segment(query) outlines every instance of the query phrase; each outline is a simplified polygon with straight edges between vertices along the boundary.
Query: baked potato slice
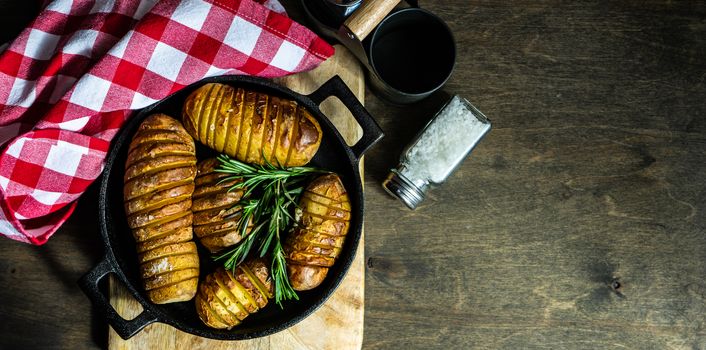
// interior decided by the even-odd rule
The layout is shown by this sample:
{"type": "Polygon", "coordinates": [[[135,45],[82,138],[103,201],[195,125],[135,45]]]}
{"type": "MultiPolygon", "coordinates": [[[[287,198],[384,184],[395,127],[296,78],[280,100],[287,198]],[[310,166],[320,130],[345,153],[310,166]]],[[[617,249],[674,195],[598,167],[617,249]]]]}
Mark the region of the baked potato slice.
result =
{"type": "Polygon", "coordinates": [[[195,268],[186,268],[184,269],[154,276],[145,280],[144,283],[145,290],[149,291],[155,289],[161,288],[181,282],[195,278],[198,278],[199,270],[195,268]]]}
{"type": "Polygon", "coordinates": [[[128,216],[137,213],[149,210],[160,208],[166,205],[178,202],[186,199],[190,199],[194,189],[194,184],[187,184],[170,188],[165,190],[151,193],[126,202],[125,205],[125,211],[128,216]]]}
{"type": "Polygon", "coordinates": [[[218,315],[211,306],[213,295],[205,284],[201,282],[198,286],[198,292],[195,298],[195,305],[197,313],[203,323],[210,327],[218,329],[231,329],[235,324],[230,325],[218,315]]]}
{"type": "Polygon", "coordinates": [[[187,301],[194,298],[198,283],[198,277],[193,277],[193,278],[170,285],[146,291],[149,299],[156,304],[163,304],[177,302],[187,301]]]}
{"type": "Polygon", "coordinates": [[[146,241],[137,243],[137,250],[138,254],[157,248],[167,245],[177,244],[183,242],[189,241],[193,236],[192,228],[190,225],[181,227],[173,231],[169,231],[159,236],[156,236],[146,241]]]}
{"type": "Polygon", "coordinates": [[[226,305],[222,298],[228,298],[225,291],[220,288],[213,278],[212,274],[207,276],[206,278],[202,283],[202,287],[204,287],[205,296],[208,301],[211,308],[219,317],[222,320],[229,325],[238,325],[242,320],[236,316],[236,314],[228,310],[228,305],[233,305],[230,304],[226,305]]]}
{"type": "Polygon", "coordinates": [[[143,280],[150,278],[156,275],[187,268],[199,268],[199,261],[196,251],[192,252],[187,252],[177,255],[164,256],[156,259],[145,262],[140,265],[140,270],[143,280]]]}
{"type": "MultiPolygon", "coordinates": [[[[162,223],[158,225],[154,225],[143,227],[133,229],[133,236],[138,243],[145,243],[151,239],[155,239],[169,233],[175,233],[178,229],[186,227],[191,227],[192,223],[192,218],[193,216],[191,212],[185,212],[177,216],[171,221],[162,223]]],[[[191,240],[191,237],[187,240],[179,241],[180,242],[191,240]]]]}
{"type": "Polygon", "coordinates": [[[252,280],[260,293],[268,299],[272,299],[274,297],[273,292],[273,284],[269,274],[269,269],[262,259],[254,259],[256,260],[251,260],[239,266],[242,271],[252,280]]]}

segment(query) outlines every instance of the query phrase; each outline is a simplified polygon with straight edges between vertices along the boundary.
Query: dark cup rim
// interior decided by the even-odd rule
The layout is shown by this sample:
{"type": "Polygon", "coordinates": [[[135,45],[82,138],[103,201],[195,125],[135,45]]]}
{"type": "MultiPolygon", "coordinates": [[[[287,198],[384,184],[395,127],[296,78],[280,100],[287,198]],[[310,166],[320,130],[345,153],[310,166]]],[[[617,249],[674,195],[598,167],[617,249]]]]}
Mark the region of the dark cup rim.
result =
{"type": "Polygon", "coordinates": [[[383,19],[373,31],[370,37],[370,47],[367,53],[369,65],[369,67],[381,82],[385,83],[385,88],[390,90],[395,94],[414,98],[415,97],[422,98],[427,96],[444,86],[451,76],[455,67],[457,51],[455,39],[453,33],[447,24],[440,17],[429,11],[418,7],[411,7],[398,10],[390,14],[383,19]],[[443,29],[448,33],[452,46],[452,63],[449,68],[445,78],[433,88],[423,92],[413,93],[402,91],[390,85],[388,82],[384,81],[378,71],[373,58],[372,51],[379,32],[382,27],[395,16],[403,15],[412,12],[422,13],[440,24],[443,29]]]}

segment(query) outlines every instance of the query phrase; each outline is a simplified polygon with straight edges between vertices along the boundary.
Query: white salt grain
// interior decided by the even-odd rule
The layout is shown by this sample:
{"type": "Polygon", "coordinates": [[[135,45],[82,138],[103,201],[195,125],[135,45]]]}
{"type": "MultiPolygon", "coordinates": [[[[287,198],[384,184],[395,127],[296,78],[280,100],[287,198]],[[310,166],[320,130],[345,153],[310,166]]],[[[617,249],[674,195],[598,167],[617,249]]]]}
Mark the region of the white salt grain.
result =
{"type": "Polygon", "coordinates": [[[159,263],[155,264],[152,265],[149,271],[149,275],[154,275],[168,271],[171,271],[173,268],[172,264],[169,263],[167,257],[166,257],[159,259],[159,263]]]}

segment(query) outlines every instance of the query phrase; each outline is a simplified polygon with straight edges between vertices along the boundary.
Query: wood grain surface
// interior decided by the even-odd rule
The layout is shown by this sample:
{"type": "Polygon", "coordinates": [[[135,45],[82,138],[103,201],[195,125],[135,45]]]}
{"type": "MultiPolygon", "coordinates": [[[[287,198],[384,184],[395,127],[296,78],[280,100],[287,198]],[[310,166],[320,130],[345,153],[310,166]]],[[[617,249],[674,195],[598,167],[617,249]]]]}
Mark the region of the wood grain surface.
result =
{"type": "MultiPolygon", "coordinates": [[[[383,104],[371,93],[366,93],[366,106],[385,130],[386,138],[366,155],[365,324],[363,349],[706,349],[706,29],[706,3],[694,1],[429,1],[419,3],[448,22],[456,38],[458,54],[455,72],[442,91],[413,106],[396,107],[383,104]],[[419,210],[410,211],[382,191],[380,184],[403,147],[452,93],[468,98],[493,121],[493,130],[445,184],[431,191],[419,210]]],[[[74,282],[96,262],[102,252],[95,219],[95,191],[84,196],[73,218],[44,246],[36,248],[0,238],[0,349],[67,349],[105,348],[107,329],[74,282]]]]}
{"type": "MultiPolygon", "coordinates": [[[[169,325],[156,323],[148,326],[134,337],[124,341],[111,327],[109,331],[108,350],[170,349],[209,350],[232,349],[272,350],[289,349],[313,350],[320,349],[360,349],[363,341],[364,291],[364,249],[358,249],[356,256],[345,278],[339,287],[324,305],[312,315],[293,327],[268,337],[244,341],[220,341],[202,338],[182,332],[169,325]]],[[[353,55],[343,47],[337,44],[335,55],[314,70],[278,79],[280,83],[299,93],[308,94],[314,91],[330,78],[336,75],[340,76],[361,101],[365,98],[364,73],[353,55]]],[[[329,98],[322,103],[321,110],[334,123],[346,142],[352,144],[360,138],[362,131],[352,116],[336,98],[329,98]]],[[[142,310],[141,305],[134,299],[123,285],[110,277],[110,293],[111,303],[122,316],[128,319],[136,317],[142,310]]],[[[361,235],[360,247],[364,247],[364,235],[361,235]]]]}
{"type": "Polygon", "coordinates": [[[347,18],[344,24],[355,37],[362,42],[392,10],[396,6],[400,3],[400,0],[366,0],[361,4],[349,18],[347,18]]]}

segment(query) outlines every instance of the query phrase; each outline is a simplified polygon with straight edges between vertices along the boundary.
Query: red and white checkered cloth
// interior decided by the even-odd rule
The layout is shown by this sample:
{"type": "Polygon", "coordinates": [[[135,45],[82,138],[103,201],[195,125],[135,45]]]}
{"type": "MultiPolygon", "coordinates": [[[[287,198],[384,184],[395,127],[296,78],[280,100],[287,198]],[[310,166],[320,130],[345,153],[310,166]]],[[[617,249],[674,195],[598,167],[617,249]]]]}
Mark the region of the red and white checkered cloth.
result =
{"type": "Polygon", "coordinates": [[[47,2],[37,18],[12,42],[0,49],[0,233],[12,239],[39,245],[45,243],[74,210],[77,199],[100,174],[112,138],[133,110],[145,107],[204,77],[226,74],[241,74],[274,77],[311,69],[333,54],[333,48],[310,31],[286,17],[280,4],[275,0],[256,2],[252,0],[199,0],[167,1],[109,0],[87,1],[56,0],[47,2]]]}

